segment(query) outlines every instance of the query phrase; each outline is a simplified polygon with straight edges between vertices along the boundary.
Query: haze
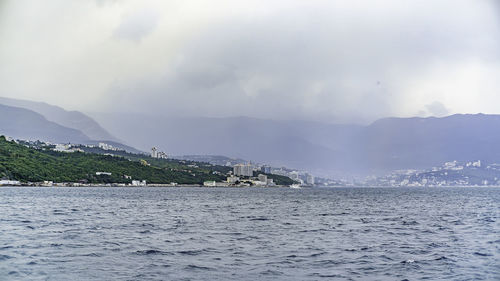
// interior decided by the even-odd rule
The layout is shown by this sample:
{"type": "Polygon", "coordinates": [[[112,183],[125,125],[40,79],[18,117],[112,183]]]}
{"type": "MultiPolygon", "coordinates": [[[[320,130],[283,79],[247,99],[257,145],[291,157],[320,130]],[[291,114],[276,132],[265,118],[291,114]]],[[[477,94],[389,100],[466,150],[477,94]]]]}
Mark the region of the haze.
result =
{"type": "Polygon", "coordinates": [[[497,105],[500,100],[500,5],[495,1],[480,0],[476,1],[437,0],[429,1],[293,1],[222,1],[72,1],[60,0],[42,1],[2,0],[0,6],[0,96],[41,101],[84,112],[115,112],[163,115],[220,117],[243,116],[277,119],[299,119],[329,122],[368,122],[384,116],[442,116],[454,113],[500,113],[497,105]]]}

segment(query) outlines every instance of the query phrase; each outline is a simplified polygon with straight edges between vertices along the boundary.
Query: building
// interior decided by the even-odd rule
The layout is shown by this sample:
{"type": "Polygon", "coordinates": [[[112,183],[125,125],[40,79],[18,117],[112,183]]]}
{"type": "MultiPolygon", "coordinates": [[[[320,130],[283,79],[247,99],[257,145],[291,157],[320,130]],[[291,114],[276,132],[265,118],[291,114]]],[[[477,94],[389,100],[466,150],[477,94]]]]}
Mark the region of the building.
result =
{"type": "Polygon", "coordinates": [[[56,144],[54,150],[54,151],[61,152],[75,152],[71,150],[71,145],[69,144],[56,144]]]}
{"type": "Polygon", "coordinates": [[[291,172],[289,173],[289,177],[294,180],[299,180],[299,173],[296,171],[291,172]]]}
{"type": "Polygon", "coordinates": [[[99,176],[101,175],[110,176],[113,174],[109,172],[96,172],[96,175],[99,176]]]}
{"type": "Polygon", "coordinates": [[[145,180],[141,181],[137,180],[132,180],[132,181],[131,185],[134,186],[146,186],[147,184],[145,180]]]}
{"type": "Polygon", "coordinates": [[[44,181],[41,185],[41,186],[48,187],[52,187],[54,183],[52,182],[54,181],[44,181]]]}
{"type": "Polygon", "coordinates": [[[216,182],[214,181],[205,181],[203,185],[206,187],[216,187],[216,182]]]}
{"type": "Polygon", "coordinates": [[[253,175],[253,169],[251,165],[249,164],[235,164],[237,165],[233,166],[233,174],[236,176],[252,177],[253,175]]]}
{"type": "Polygon", "coordinates": [[[15,180],[0,180],[0,186],[7,186],[20,185],[20,182],[15,180]]]}
{"type": "Polygon", "coordinates": [[[268,176],[261,174],[258,175],[258,180],[262,182],[267,183],[267,177],[268,176]]]}
{"type": "Polygon", "coordinates": [[[162,151],[159,151],[156,147],[152,147],[151,151],[151,155],[149,155],[153,158],[163,159],[167,159],[168,157],[166,153],[162,151]]]}
{"type": "Polygon", "coordinates": [[[306,183],[309,185],[313,185],[315,184],[315,180],[314,176],[313,176],[310,174],[306,174],[306,183]]]}
{"type": "Polygon", "coordinates": [[[240,179],[241,178],[232,175],[229,177],[227,177],[227,182],[230,184],[236,184],[240,179]]]}
{"type": "Polygon", "coordinates": [[[98,145],[98,147],[104,150],[119,151],[120,149],[115,147],[111,145],[106,143],[100,142],[98,145]]]}
{"type": "Polygon", "coordinates": [[[271,174],[271,167],[267,165],[265,165],[261,166],[261,169],[260,169],[262,173],[269,174],[271,174]]]}

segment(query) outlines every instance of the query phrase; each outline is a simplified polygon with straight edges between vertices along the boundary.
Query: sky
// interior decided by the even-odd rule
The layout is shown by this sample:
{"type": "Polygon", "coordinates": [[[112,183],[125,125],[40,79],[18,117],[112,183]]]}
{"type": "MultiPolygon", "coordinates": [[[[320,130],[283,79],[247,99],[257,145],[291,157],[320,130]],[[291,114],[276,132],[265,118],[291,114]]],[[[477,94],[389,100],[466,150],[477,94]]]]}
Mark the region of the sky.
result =
{"type": "Polygon", "coordinates": [[[335,123],[342,122],[370,122],[378,118],[392,116],[443,116],[456,113],[500,113],[500,4],[494,0],[380,0],[372,1],[350,0],[210,0],[155,1],[99,0],[78,1],[56,0],[39,1],[17,0],[0,0],[0,96],[41,101],[61,106],[67,109],[89,112],[116,112],[184,116],[208,116],[212,117],[245,116],[276,119],[301,119],[335,123]]]}

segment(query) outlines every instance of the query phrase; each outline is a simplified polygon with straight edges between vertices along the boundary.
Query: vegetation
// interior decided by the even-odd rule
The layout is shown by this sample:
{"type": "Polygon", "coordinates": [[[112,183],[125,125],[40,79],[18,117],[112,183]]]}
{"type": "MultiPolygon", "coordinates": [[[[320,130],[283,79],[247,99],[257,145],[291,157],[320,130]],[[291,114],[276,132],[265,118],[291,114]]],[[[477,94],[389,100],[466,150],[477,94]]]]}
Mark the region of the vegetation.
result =
{"type": "MultiPolygon", "coordinates": [[[[91,148],[84,146],[80,146],[79,148],[87,152],[102,154],[108,154],[110,153],[117,156],[121,156],[134,161],[145,161],[152,166],[170,169],[174,171],[182,170],[187,168],[192,169],[198,172],[206,173],[215,172],[224,175],[233,170],[231,167],[216,165],[204,162],[198,162],[186,160],[153,158],[145,155],[129,153],[123,150],[115,151],[109,151],[96,147],[91,148]]],[[[270,174],[259,172],[254,172],[254,176],[256,177],[260,174],[266,175],[269,179],[273,179],[274,183],[278,185],[291,185],[299,182],[297,182],[288,177],[274,174],[270,174]]],[[[216,155],[211,157],[217,157],[216,155]]]]}
{"type": "Polygon", "coordinates": [[[273,179],[274,183],[278,185],[290,185],[298,183],[292,179],[286,176],[277,175],[275,174],[271,174],[259,172],[254,172],[254,176],[258,176],[260,174],[266,175],[268,179],[273,179]]]}
{"type": "Polygon", "coordinates": [[[153,158],[149,156],[150,155],[130,153],[123,150],[113,151],[105,150],[98,147],[76,146],[76,148],[79,148],[86,152],[90,153],[101,154],[110,154],[116,156],[120,156],[129,159],[133,161],[145,161],[152,166],[171,169],[176,170],[189,170],[206,172],[217,172],[222,174],[226,174],[233,169],[230,167],[215,165],[209,163],[184,160],[172,159],[153,158]]]}
{"type": "Polygon", "coordinates": [[[7,141],[4,137],[0,135],[0,178],[14,179],[24,182],[40,182],[44,181],[94,183],[129,183],[133,180],[145,180],[149,183],[166,183],[175,182],[181,184],[201,184],[205,181],[218,181],[225,180],[224,169],[217,167],[212,169],[207,165],[197,166],[193,164],[186,165],[178,161],[169,161],[132,154],[127,157],[78,152],[72,153],[57,152],[43,148],[37,149],[7,141]],[[111,173],[111,175],[96,175],[96,172],[104,172],[111,173]]]}

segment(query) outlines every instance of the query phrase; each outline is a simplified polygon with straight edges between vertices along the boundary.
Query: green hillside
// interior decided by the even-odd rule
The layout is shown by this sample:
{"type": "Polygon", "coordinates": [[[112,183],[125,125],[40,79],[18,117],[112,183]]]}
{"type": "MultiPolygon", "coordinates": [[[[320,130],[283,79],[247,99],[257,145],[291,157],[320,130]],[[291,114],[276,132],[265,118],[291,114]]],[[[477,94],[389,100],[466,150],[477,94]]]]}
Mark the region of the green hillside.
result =
{"type": "Polygon", "coordinates": [[[107,183],[129,183],[133,180],[145,180],[149,183],[166,183],[175,182],[181,184],[200,184],[208,180],[220,181],[225,180],[225,175],[216,172],[208,167],[189,167],[180,163],[176,163],[149,161],[148,157],[142,160],[98,154],[77,152],[73,153],[64,153],[41,149],[35,149],[11,142],[0,136],[0,178],[18,180],[24,182],[41,182],[47,180],[57,182],[107,183]],[[105,172],[112,173],[111,176],[102,175],[97,177],[96,172],[105,172]]]}

